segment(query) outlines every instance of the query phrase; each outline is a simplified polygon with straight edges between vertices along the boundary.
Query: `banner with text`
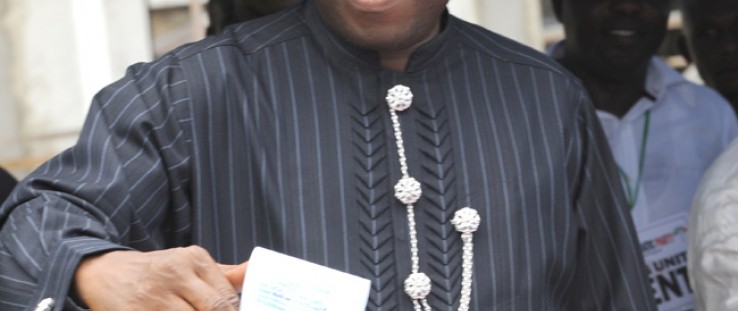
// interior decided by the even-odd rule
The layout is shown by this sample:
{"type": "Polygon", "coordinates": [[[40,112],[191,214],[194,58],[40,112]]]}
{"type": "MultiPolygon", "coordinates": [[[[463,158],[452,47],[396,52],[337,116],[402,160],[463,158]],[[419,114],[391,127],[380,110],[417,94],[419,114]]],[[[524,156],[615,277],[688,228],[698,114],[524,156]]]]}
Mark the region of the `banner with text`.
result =
{"type": "Polygon", "coordinates": [[[642,251],[644,255],[649,272],[650,282],[660,311],[682,311],[694,309],[693,292],[689,282],[687,267],[688,215],[682,214],[664,220],[639,230],[639,237],[642,251]]]}

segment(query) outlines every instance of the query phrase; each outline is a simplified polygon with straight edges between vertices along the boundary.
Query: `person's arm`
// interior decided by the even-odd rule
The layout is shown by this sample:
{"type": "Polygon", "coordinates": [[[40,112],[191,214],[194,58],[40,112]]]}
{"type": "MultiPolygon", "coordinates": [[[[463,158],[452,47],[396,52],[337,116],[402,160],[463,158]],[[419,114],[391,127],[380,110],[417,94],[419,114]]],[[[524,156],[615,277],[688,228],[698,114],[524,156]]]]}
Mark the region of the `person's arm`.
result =
{"type": "Polygon", "coordinates": [[[247,262],[237,266],[217,264],[204,249],[195,246],[184,248],[175,248],[149,252],[127,251],[113,251],[84,259],[75,273],[75,288],[78,297],[94,310],[172,310],[184,311],[191,310],[236,310],[240,303],[237,293],[241,289],[247,266],[247,262]]]}
{"type": "MultiPolygon", "coordinates": [[[[128,249],[137,250],[122,253],[135,254],[187,245],[192,207],[189,200],[191,148],[187,131],[189,97],[187,85],[177,61],[172,57],[166,57],[154,63],[133,66],[123,79],[102,90],[95,98],[77,144],[46,163],[22,182],[0,211],[0,310],[32,310],[42,301],[53,301],[54,310],[78,308],[68,294],[73,286],[75,272],[81,260],[115,257],[111,251],[128,249]]],[[[120,267],[104,265],[93,277],[98,279],[83,278],[77,282],[110,282],[112,288],[127,282],[142,288],[148,285],[125,279],[106,277],[108,273],[120,267]]],[[[91,295],[103,297],[130,295],[129,288],[122,285],[113,292],[97,292],[91,295]]],[[[81,296],[90,296],[85,286],[95,283],[77,284],[81,296]]],[[[226,277],[219,275],[216,279],[222,285],[226,277]]],[[[128,305],[127,309],[146,310],[128,305]]],[[[141,277],[129,273],[128,278],[141,277]]],[[[232,287],[226,295],[234,295],[232,287]]],[[[106,288],[101,286],[91,290],[102,290],[106,288]]]]}
{"type": "Polygon", "coordinates": [[[624,196],[615,164],[605,136],[602,131],[592,105],[583,93],[579,93],[575,99],[580,103],[578,112],[576,129],[570,145],[568,170],[572,180],[571,195],[578,217],[577,269],[570,282],[572,290],[567,297],[568,310],[656,310],[653,292],[648,282],[648,275],[632,221],[624,196]]]}
{"type": "Polygon", "coordinates": [[[734,310],[738,308],[738,160],[738,138],[716,160],[705,174],[695,196],[692,207],[689,228],[689,243],[688,260],[690,281],[694,292],[697,310],[734,310]]]}

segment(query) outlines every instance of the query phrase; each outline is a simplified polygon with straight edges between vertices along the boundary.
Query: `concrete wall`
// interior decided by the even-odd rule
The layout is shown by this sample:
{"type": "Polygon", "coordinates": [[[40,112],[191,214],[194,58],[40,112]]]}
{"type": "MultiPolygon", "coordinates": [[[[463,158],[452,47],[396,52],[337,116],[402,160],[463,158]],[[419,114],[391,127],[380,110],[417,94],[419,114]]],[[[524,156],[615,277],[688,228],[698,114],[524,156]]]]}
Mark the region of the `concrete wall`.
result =
{"type": "Polygon", "coordinates": [[[0,159],[18,158],[23,153],[19,144],[11,144],[19,134],[19,124],[18,120],[20,114],[12,93],[11,81],[12,63],[12,55],[11,39],[12,33],[9,32],[6,26],[10,13],[8,0],[0,0],[0,159]]]}
{"type": "Polygon", "coordinates": [[[151,59],[150,33],[147,6],[144,0],[0,0],[0,44],[0,84],[0,163],[10,167],[18,175],[22,175],[36,159],[42,159],[63,150],[73,143],[86,114],[93,95],[103,86],[122,76],[126,65],[151,59]]]}
{"type": "Polygon", "coordinates": [[[451,13],[468,21],[475,23],[520,42],[534,47],[540,49],[543,47],[541,9],[540,0],[450,0],[448,6],[451,13]]]}

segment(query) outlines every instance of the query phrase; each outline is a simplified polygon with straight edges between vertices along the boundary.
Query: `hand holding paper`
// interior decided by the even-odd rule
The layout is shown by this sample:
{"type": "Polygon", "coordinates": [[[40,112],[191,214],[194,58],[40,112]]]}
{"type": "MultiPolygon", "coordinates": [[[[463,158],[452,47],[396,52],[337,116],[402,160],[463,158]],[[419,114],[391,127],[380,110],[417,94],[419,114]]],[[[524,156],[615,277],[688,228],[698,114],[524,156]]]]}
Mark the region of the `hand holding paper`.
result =
{"type": "Polygon", "coordinates": [[[237,292],[247,265],[230,266],[218,265],[205,249],[195,246],[184,248],[178,248],[147,252],[141,252],[132,250],[114,251],[85,258],[79,266],[75,275],[75,288],[80,298],[91,310],[236,310],[239,304],[237,292]]]}

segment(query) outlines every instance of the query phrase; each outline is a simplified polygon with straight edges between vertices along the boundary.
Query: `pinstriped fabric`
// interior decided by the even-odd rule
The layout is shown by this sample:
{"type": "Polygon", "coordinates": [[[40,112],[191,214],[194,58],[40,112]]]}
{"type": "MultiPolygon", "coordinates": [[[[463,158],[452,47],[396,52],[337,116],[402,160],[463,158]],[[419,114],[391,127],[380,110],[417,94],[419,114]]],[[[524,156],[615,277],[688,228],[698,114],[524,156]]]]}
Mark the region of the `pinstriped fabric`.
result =
{"type": "Polygon", "coordinates": [[[311,0],[302,6],[227,29],[226,34],[183,47],[153,63],[133,65],[124,78],[101,91],[95,98],[78,144],[48,162],[21,183],[0,211],[0,310],[30,310],[44,297],[56,298],[58,309],[78,310],[67,294],[72,274],[81,257],[106,250],[132,248],[144,251],[195,244],[203,246],[221,263],[235,263],[246,259],[257,244],[370,279],[373,285],[367,310],[410,310],[412,303],[401,291],[404,278],[411,271],[406,210],[392,195],[392,185],[401,176],[384,95],[389,88],[402,82],[415,93],[414,106],[400,115],[411,174],[423,183],[424,195],[415,208],[422,270],[430,275],[434,286],[429,302],[435,310],[454,310],[458,305],[461,276],[461,242],[449,222],[454,211],[466,205],[476,208],[482,217],[482,225],[475,235],[475,267],[471,310],[654,310],[641,259],[610,156],[593,111],[580,86],[554,62],[532,50],[449,16],[443,33],[415,51],[406,72],[382,71],[375,54],[350,44],[327,28],[311,0]]]}

